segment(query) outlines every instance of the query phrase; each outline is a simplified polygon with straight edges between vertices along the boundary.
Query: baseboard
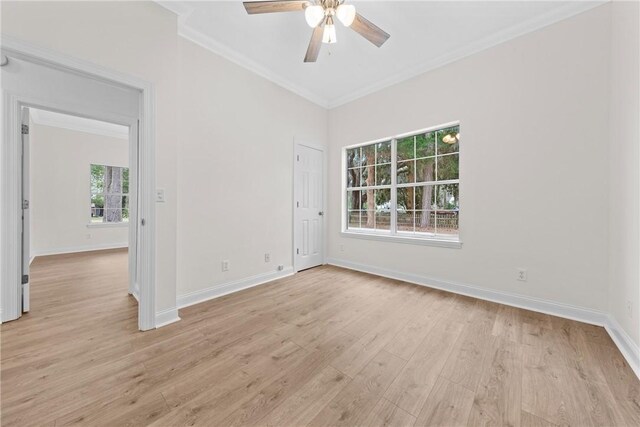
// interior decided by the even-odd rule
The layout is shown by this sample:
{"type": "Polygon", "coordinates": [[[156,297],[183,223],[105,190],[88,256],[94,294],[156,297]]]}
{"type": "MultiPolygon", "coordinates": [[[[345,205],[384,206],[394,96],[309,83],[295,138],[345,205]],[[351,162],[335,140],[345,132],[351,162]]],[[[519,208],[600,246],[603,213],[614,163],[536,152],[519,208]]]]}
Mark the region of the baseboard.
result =
{"type": "Polygon", "coordinates": [[[159,328],[181,320],[179,316],[177,308],[172,308],[162,311],[156,312],[156,319],[155,317],[156,328],[159,328]]]}
{"type": "Polygon", "coordinates": [[[64,254],[86,252],[102,250],[113,249],[127,248],[129,243],[125,242],[125,243],[106,244],[96,245],[92,245],[72,247],[60,248],[49,249],[34,251],[32,256],[32,260],[39,256],[55,255],[64,254]]]}
{"type": "Polygon", "coordinates": [[[612,315],[607,315],[607,321],[604,326],[612,339],[638,378],[640,379],[640,348],[624,330],[618,322],[612,315]]]}
{"type": "Polygon", "coordinates": [[[341,267],[373,274],[380,276],[447,291],[454,293],[503,304],[556,316],[600,326],[604,326],[607,316],[604,312],[522,295],[492,290],[472,285],[453,282],[424,276],[405,273],[339,259],[328,259],[326,263],[341,267]]]}
{"type": "Polygon", "coordinates": [[[329,258],[327,264],[398,280],[463,295],[560,317],[604,327],[639,379],[640,377],[640,349],[624,331],[612,316],[604,312],[551,301],[533,297],[486,289],[476,286],[464,284],[418,275],[405,273],[339,259],[329,258]]]}
{"type": "Polygon", "coordinates": [[[294,271],[292,267],[288,267],[281,271],[261,274],[238,280],[217,285],[204,289],[192,292],[178,296],[177,301],[178,308],[183,308],[213,299],[242,290],[268,283],[275,280],[293,275],[294,271]]]}

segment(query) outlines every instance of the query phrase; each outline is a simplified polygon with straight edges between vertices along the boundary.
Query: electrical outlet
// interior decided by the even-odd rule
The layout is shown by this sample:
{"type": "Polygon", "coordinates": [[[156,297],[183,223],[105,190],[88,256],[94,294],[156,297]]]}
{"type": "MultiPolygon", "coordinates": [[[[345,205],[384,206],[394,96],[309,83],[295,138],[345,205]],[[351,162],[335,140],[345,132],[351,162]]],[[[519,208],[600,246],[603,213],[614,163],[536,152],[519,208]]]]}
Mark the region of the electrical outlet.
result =
{"type": "Polygon", "coordinates": [[[284,266],[282,265],[278,265],[277,269],[278,271],[282,271],[284,270],[284,266]]]}
{"type": "Polygon", "coordinates": [[[86,239],[91,239],[92,237],[93,236],[89,233],[87,234],[86,235],[86,239]]]}
{"type": "Polygon", "coordinates": [[[629,318],[632,318],[633,316],[633,309],[632,302],[629,300],[627,300],[627,313],[629,318]]]}
{"type": "Polygon", "coordinates": [[[526,282],[527,280],[527,270],[525,269],[521,269],[521,268],[517,270],[517,280],[520,281],[526,282]]]}
{"type": "Polygon", "coordinates": [[[340,244],[340,252],[344,252],[344,244],[340,244]]]}
{"type": "Polygon", "coordinates": [[[265,263],[269,263],[270,261],[270,255],[269,253],[265,253],[264,257],[265,263]]]}
{"type": "Polygon", "coordinates": [[[230,262],[227,260],[223,260],[222,263],[222,271],[224,272],[229,271],[230,266],[230,262]]]}

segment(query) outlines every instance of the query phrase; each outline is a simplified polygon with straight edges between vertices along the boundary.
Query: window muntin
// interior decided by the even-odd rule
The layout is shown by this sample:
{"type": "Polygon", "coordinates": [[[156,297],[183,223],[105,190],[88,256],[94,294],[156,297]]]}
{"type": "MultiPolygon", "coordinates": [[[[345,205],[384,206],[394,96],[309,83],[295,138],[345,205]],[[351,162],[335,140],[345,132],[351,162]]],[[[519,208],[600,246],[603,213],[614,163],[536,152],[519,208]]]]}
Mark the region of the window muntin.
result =
{"type": "Polygon", "coordinates": [[[94,224],[103,223],[125,223],[129,221],[129,168],[124,167],[90,164],[90,185],[91,189],[90,200],[90,223],[94,224]]]}
{"type": "Polygon", "coordinates": [[[459,124],[454,124],[388,140],[345,149],[346,169],[346,231],[426,238],[456,239],[459,231],[459,124]]]}

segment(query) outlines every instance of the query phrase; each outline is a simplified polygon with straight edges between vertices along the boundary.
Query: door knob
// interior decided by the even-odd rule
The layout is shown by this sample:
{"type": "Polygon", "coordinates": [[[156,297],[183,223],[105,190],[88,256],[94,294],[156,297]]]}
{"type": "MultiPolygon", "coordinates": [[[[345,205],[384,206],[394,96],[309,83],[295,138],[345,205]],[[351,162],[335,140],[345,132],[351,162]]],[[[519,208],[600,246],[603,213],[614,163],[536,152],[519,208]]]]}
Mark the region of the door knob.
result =
{"type": "Polygon", "coordinates": [[[323,210],[322,212],[321,210],[318,214],[319,216],[323,216],[324,214],[323,210]]]}

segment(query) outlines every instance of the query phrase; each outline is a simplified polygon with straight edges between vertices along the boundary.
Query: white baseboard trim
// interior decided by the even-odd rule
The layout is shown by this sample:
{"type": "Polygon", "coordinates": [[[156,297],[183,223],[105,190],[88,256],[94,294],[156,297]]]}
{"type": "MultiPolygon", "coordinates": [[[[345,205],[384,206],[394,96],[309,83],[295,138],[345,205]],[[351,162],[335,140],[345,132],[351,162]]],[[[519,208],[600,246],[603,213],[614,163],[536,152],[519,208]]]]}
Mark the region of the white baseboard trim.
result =
{"type": "Polygon", "coordinates": [[[640,377],[640,349],[622,329],[616,320],[610,315],[604,312],[522,295],[488,289],[466,284],[462,284],[424,276],[400,272],[369,265],[329,257],[327,264],[398,280],[490,301],[516,307],[604,327],[607,331],[639,379],[640,377]]]}
{"type": "Polygon", "coordinates": [[[162,311],[156,312],[155,322],[156,324],[155,328],[159,328],[181,320],[179,316],[177,308],[171,308],[162,311]]]}
{"type": "Polygon", "coordinates": [[[31,257],[32,260],[39,256],[55,255],[64,254],[85,252],[102,250],[113,249],[127,248],[129,243],[125,242],[123,243],[92,245],[49,249],[34,251],[31,257]]]}
{"type": "Polygon", "coordinates": [[[638,378],[640,379],[640,348],[623,329],[616,319],[611,315],[607,315],[607,321],[604,326],[607,331],[614,342],[638,378]]]}
{"type": "Polygon", "coordinates": [[[565,318],[603,327],[607,314],[599,311],[517,294],[493,290],[471,285],[457,283],[429,277],[395,271],[339,259],[329,259],[327,263],[333,265],[398,280],[477,298],[503,304],[565,318]]]}
{"type": "Polygon", "coordinates": [[[275,280],[293,275],[294,271],[292,267],[288,267],[282,271],[265,273],[234,281],[220,284],[204,289],[177,296],[177,304],[179,308],[183,308],[213,299],[242,290],[268,283],[275,280]]]}

